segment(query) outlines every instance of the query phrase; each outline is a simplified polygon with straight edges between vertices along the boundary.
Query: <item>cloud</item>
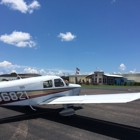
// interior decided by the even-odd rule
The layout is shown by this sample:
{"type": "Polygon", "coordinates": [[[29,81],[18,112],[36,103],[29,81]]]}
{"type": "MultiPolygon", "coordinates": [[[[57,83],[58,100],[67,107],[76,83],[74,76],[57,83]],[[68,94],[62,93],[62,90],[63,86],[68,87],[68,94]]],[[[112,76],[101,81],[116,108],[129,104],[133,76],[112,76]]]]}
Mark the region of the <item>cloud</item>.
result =
{"type": "Polygon", "coordinates": [[[11,73],[17,73],[17,71],[16,70],[12,70],[11,73]]]}
{"type": "Polygon", "coordinates": [[[24,73],[37,73],[43,75],[59,75],[59,76],[63,75],[63,72],[61,70],[54,72],[56,71],[48,71],[48,72],[43,69],[38,70],[34,68],[25,68],[24,71],[24,73]]]}
{"type": "Polygon", "coordinates": [[[60,70],[59,70],[56,75],[63,75],[64,73],[60,70]]]}
{"type": "Polygon", "coordinates": [[[65,73],[71,74],[75,74],[75,70],[71,70],[61,69],[56,68],[54,69],[45,69],[48,71],[52,71],[56,73],[58,73],[60,70],[64,75],[64,73],[67,74],[65,73]]]}
{"type": "Polygon", "coordinates": [[[30,47],[31,48],[35,46],[37,44],[35,42],[31,40],[32,38],[30,34],[28,33],[23,32],[19,31],[20,32],[16,31],[12,31],[14,32],[12,33],[8,35],[9,34],[1,35],[0,37],[0,41],[4,42],[5,43],[13,45],[17,47],[30,47]]]}
{"type": "Polygon", "coordinates": [[[55,75],[62,76],[64,74],[61,70],[55,71],[48,71],[47,73],[47,71],[43,69],[37,70],[38,69],[27,67],[29,68],[25,68],[23,72],[26,73],[37,73],[43,75],[55,75]]]}
{"type": "Polygon", "coordinates": [[[4,62],[0,62],[0,74],[9,73],[10,73],[17,70],[14,69],[21,69],[25,67],[26,66],[20,66],[15,64],[15,65],[10,62],[6,61],[2,61],[4,62]]]}
{"type": "Polygon", "coordinates": [[[36,69],[32,68],[25,68],[24,71],[24,73],[38,73],[38,71],[36,69]]]}
{"type": "Polygon", "coordinates": [[[40,8],[41,5],[40,5],[38,1],[34,0],[33,2],[28,5],[26,3],[24,0],[1,0],[0,4],[3,4],[9,7],[11,8],[9,9],[16,10],[17,10],[23,13],[28,13],[26,12],[33,13],[33,10],[36,9],[40,8]]]}
{"type": "Polygon", "coordinates": [[[125,70],[126,68],[126,66],[122,63],[121,65],[120,63],[119,69],[121,70],[125,70]]]}
{"type": "MultiPolygon", "coordinates": [[[[113,72],[113,74],[121,74],[121,72],[113,72]]],[[[107,73],[106,72],[106,74],[107,74],[107,73]]],[[[109,74],[109,73],[108,72],[108,74],[109,74]]]]}
{"type": "Polygon", "coordinates": [[[43,68],[41,69],[35,68],[28,66],[19,65],[13,64],[12,63],[7,61],[2,61],[4,62],[0,62],[0,74],[5,74],[14,72],[19,73],[36,73],[42,75],[56,75],[60,76],[64,75],[64,72],[67,76],[67,74],[71,74],[75,71],[68,70],[52,69],[43,69],[43,68]]]}
{"type": "Polygon", "coordinates": [[[132,70],[131,69],[130,73],[136,73],[136,69],[132,70]]]}
{"type": "Polygon", "coordinates": [[[40,69],[42,70],[39,70],[39,73],[42,75],[46,75],[47,74],[45,70],[44,69],[40,69]]]}
{"type": "Polygon", "coordinates": [[[60,70],[56,71],[52,71],[46,72],[46,75],[55,75],[62,76],[64,73],[60,70]]]}
{"type": "Polygon", "coordinates": [[[56,75],[55,72],[51,71],[50,71],[46,74],[49,75],[56,75]]]}
{"type": "Polygon", "coordinates": [[[62,33],[59,34],[58,37],[61,38],[61,41],[71,41],[75,38],[77,37],[74,35],[73,36],[71,32],[66,32],[66,34],[62,33]]]}
{"type": "Polygon", "coordinates": [[[113,1],[110,3],[115,3],[116,1],[117,0],[112,0],[113,1]]]}
{"type": "Polygon", "coordinates": [[[8,69],[12,69],[19,68],[21,67],[17,65],[13,65],[11,62],[5,61],[1,62],[0,63],[0,68],[8,69]]]}

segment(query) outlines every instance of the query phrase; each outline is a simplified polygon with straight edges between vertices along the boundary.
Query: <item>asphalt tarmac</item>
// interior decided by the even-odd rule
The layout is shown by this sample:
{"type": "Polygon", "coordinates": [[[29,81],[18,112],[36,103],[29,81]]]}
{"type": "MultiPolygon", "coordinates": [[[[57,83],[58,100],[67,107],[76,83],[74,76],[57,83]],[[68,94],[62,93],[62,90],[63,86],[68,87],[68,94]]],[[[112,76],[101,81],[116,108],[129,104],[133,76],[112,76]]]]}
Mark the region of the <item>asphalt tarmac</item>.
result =
{"type": "MultiPolygon", "coordinates": [[[[111,140],[113,139],[140,140],[140,100],[129,103],[125,104],[93,104],[75,105],[74,110],[75,108],[75,115],[71,117],[63,117],[58,114],[62,109],[62,105],[52,105],[40,107],[36,107],[37,111],[33,112],[30,108],[18,107],[0,107],[0,140],[111,140]]],[[[123,89],[120,88],[116,89],[100,89],[82,88],[81,94],[91,95],[89,94],[96,94],[123,93],[140,92],[140,88],[136,88],[130,89],[127,88],[123,89]]]]}

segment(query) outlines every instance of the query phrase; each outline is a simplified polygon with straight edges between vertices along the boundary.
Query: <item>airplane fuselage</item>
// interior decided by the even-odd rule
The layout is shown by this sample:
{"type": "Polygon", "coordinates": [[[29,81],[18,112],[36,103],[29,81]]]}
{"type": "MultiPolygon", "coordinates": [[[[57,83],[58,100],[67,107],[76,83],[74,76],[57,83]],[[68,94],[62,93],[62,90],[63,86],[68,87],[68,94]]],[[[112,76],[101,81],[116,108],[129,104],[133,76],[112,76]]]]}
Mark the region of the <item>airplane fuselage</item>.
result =
{"type": "Polygon", "coordinates": [[[81,88],[81,86],[76,84],[66,84],[64,81],[64,80],[57,76],[42,76],[40,77],[36,77],[32,78],[22,79],[0,83],[0,105],[19,105],[23,106],[30,105],[35,105],[39,104],[44,101],[56,97],[66,96],[70,96],[79,95],[81,88]]]}
{"type": "Polygon", "coordinates": [[[59,114],[63,116],[69,116],[74,115],[74,108],[68,108],[76,104],[103,103],[124,103],[131,102],[136,100],[140,100],[140,93],[129,93],[111,94],[91,95],[79,95],[81,88],[81,86],[77,84],[68,84],[61,78],[57,76],[42,76],[38,77],[24,79],[21,79],[13,81],[3,82],[0,83],[0,105],[4,105],[13,106],[15,105],[20,106],[30,106],[32,110],[36,110],[32,107],[35,105],[39,105],[58,104],[62,104],[64,108],[59,114]]]}

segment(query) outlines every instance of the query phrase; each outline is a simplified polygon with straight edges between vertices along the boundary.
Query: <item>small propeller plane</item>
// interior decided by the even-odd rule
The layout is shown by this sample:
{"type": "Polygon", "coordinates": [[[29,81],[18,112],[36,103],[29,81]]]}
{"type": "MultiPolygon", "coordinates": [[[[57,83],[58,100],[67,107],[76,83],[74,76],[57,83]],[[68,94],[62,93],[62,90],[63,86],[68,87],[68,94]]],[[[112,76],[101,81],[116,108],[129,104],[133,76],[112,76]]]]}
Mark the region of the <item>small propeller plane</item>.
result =
{"type": "Polygon", "coordinates": [[[15,81],[1,82],[0,85],[0,105],[5,106],[29,106],[34,110],[33,106],[38,105],[58,104],[62,104],[64,109],[59,113],[60,115],[65,116],[69,116],[74,115],[74,109],[72,108],[74,104],[78,104],[99,103],[125,103],[140,99],[140,93],[130,93],[112,94],[92,95],[79,95],[81,88],[81,86],[77,84],[72,84],[66,83],[63,79],[58,76],[38,76],[40,77],[35,77],[23,79],[13,80],[15,81]]]}

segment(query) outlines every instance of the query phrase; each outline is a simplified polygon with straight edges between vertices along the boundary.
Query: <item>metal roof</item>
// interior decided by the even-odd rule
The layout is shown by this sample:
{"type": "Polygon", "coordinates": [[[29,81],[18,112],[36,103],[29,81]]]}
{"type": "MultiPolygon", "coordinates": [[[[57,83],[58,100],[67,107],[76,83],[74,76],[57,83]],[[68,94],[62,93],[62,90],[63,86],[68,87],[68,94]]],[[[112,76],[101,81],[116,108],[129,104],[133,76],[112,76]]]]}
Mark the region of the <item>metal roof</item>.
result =
{"type": "Polygon", "coordinates": [[[104,74],[104,76],[113,77],[119,77],[119,78],[124,76],[119,75],[116,75],[104,74]]]}
{"type": "Polygon", "coordinates": [[[69,77],[73,77],[77,76],[78,77],[87,76],[89,75],[82,75],[78,74],[80,75],[69,75],[69,77]]]}

